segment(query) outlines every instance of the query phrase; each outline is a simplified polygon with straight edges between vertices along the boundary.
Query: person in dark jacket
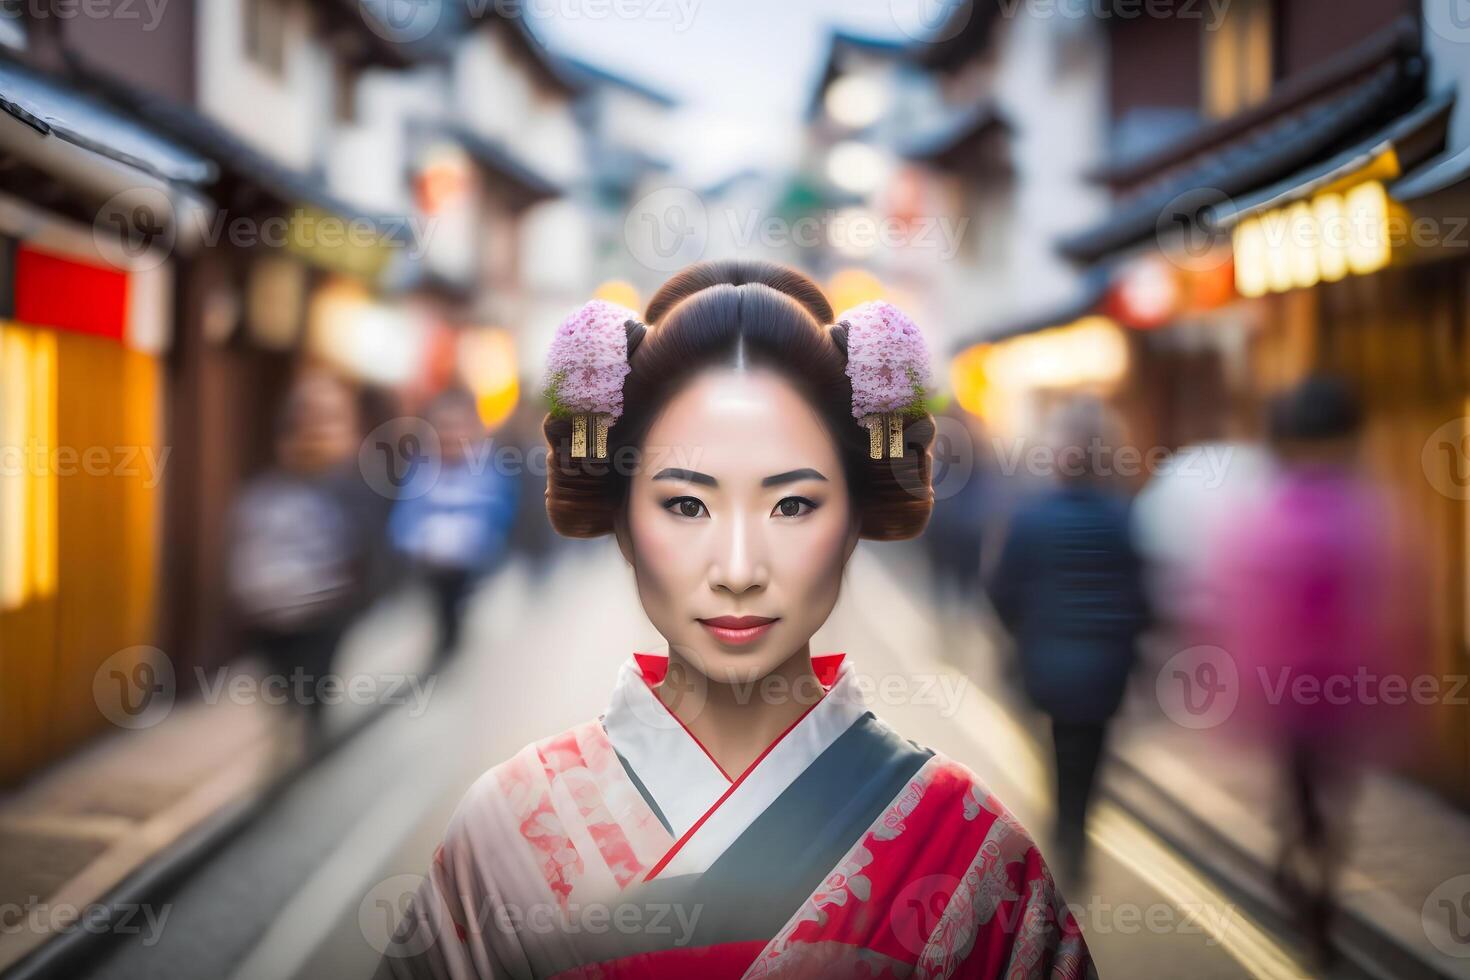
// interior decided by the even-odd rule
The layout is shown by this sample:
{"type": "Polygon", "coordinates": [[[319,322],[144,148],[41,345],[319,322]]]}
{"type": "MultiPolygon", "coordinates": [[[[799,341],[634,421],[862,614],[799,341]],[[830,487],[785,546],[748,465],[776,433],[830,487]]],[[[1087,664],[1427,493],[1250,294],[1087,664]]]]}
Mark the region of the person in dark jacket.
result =
{"type": "Polygon", "coordinates": [[[1058,410],[1050,425],[1058,483],[1021,506],[1011,525],[989,593],[996,612],[1016,643],[1024,685],[1029,698],[1051,721],[1056,763],[1056,845],[1059,870],[1075,879],[1084,873],[1086,818],[1110,720],[1118,710],[1136,657],[1136,642],[1149,620],[1142,563],[1131,537],[1129,500],[1107,486],[1118,429],[1101,403],[1091,398],[1074,400],[1058,410]]]}

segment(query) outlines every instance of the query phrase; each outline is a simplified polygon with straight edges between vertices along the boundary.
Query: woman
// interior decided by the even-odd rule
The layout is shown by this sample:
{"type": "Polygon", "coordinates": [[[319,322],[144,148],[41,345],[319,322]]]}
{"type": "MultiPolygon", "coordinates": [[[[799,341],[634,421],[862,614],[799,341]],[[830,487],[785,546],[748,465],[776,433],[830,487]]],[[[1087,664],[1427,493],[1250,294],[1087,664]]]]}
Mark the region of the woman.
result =
{"type": "Polygon", "coordinates": [[[419,977],[1087,976],[1092,968],[1082,937],[1030,838],[967,769],[900,737],[866,710],[844,656],[812,656],[809,640],[835,606],[844,568],[860,537],[889,541],[918,535],[932,507],[928,450],[934,423],[921,404],[928,357],[913,323],[888,304],[868,304],[837,319],[816,285],[796,271],[763,262],[700,263],[675,276],[654,296],[645,319],[605,303],[590,303],[564,324],[551,353],[545,431],[553,453],[545,499],[552,525],[567,537],[613,535],[633,571],[644,611],[668,643],[668,655],[636,654],[625,663],[606,715],[531,746],[481,777],[464,798],[383,963],[385,974],[419,977]]]}

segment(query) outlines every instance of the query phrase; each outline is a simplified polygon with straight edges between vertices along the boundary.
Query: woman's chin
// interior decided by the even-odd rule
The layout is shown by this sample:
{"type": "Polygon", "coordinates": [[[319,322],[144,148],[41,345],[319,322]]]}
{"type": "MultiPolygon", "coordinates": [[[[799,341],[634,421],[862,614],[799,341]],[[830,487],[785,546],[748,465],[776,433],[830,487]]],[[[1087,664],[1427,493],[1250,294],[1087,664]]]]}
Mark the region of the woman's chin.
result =
{"type": "Polygon", "coordinates": [[[733,648],[714,642],[703,643],[698,650],[698,660],[695,664],[711,682],[729,685],[747,685],[757,683],[783,663],[787,656],[778,652],[775,644],[764,641],[757,643],[733,648]]]}

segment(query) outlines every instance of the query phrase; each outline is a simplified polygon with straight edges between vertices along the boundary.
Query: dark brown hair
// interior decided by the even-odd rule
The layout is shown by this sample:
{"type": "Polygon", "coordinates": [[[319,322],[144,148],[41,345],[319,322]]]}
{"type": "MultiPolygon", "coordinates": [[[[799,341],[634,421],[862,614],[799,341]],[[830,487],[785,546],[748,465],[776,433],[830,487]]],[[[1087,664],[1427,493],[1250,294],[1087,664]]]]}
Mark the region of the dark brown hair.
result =
{"type": "Polygon", "coordinates": [[[932,509],[930,446],[935,424],[927,412],[905,418],[903,458],[870,460],[868,431],[852,416],[852,390],[846,372],[847,326],[836,323],[828,300],[811,278],[789,267],[757,259],[700,262],[677,273],[658,290],[647,308],[646,324],[628,324],[629,374],[624,383],[624,412],[609,432],[608,459],[575,459],[570,456],[571,421],[548,415],[543,424],[549,447],[546,505],[551,524],[563,536],[585,538],[612,533],[617,512],[625,505],[630,474],[636,469],[644,437],[660,409],[703,368],[741,363],[772,368],[788,379],[816,409],[837,446],[863,537],[879,541],[912,538],[924,529],[932,509]]]}

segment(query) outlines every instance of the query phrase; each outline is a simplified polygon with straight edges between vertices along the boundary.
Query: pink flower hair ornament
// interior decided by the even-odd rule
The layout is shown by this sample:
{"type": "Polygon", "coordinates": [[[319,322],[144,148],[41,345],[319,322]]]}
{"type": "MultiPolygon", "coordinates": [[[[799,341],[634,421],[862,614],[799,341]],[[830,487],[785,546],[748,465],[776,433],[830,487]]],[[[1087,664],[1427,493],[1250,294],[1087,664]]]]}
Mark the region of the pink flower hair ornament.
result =
{"type": "Polygon", "coordinates": [[[882,459],[885,446],[890,457],[899,459],[903,454],[903,418],[926,412],[925,399],[931,384],[930,358],[923,334],[908,315],[890,303],[878,300],[864,303],[841,314],[836,321],[847,326],[847,373],[853,389],[853,414],[870,432],[870,458],[882,459]]]}
{"type": "Polygon", "coordinates": [[[574,458],[586,458],[591,440],[597,458],[607,458],[608,430],[623,411],[623,382],[629,372],[628,325],[641,323],[639,315],[630,309],[602,300],[592,300],[567,317],[558,328],[548,351],[544,390],[551,416],[571,419],[573,426],[571,453],[574,458]]]}

